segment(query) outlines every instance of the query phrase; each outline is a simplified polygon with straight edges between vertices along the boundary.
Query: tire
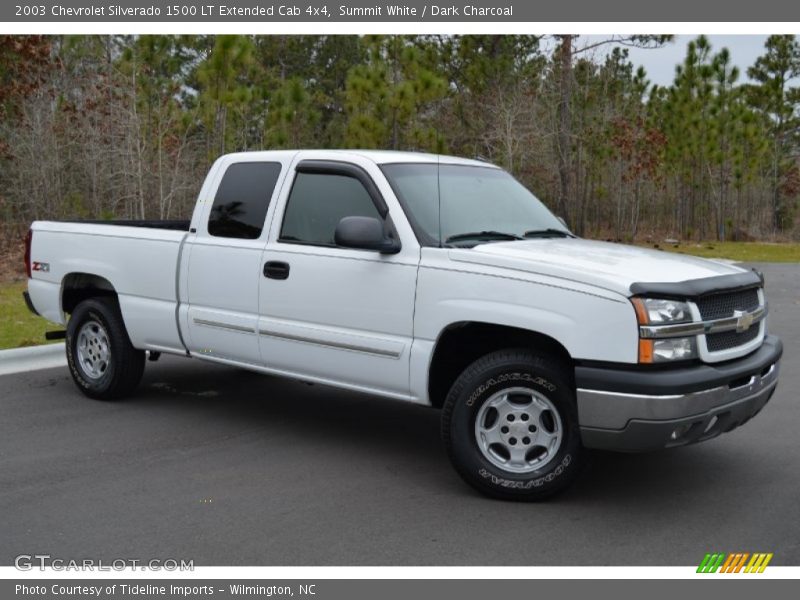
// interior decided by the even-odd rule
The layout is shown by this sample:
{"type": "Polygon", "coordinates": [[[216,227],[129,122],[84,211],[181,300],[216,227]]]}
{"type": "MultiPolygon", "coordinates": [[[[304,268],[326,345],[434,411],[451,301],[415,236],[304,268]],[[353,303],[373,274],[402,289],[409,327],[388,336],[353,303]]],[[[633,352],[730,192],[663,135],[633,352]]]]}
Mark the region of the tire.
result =
{"type": "Polygon", "coordinates": [[[568,371],[557,363],[523,348],[494,352],[474,361],[455,381],[444,403],[441,424],[442,439],[452,464],[465,481],[484,494],[499,499],[527,501],[541,500],[563,490],[575,479],[583,464],[585,454],[581,444],[575,396],[568,371]]]}
{"type": "Polygon", "coordinates": [[[81,301],[72,314],[67,327],[66,340],[66,349],[68,364],[72,377],[79,390],[91,398],[102,400],[114,400],[128,395],[136,389],[143,375],[146,352],[134,349],[129,339],[116,298],[99,297],[81,301]]]}

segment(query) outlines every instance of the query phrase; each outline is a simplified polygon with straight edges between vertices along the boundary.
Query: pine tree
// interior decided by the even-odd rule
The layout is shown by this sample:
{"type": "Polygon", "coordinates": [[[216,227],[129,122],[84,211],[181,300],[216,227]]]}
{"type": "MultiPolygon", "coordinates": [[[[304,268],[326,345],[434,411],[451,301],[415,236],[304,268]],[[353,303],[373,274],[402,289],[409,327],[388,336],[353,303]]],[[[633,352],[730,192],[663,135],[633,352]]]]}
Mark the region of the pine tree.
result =
{"type": "Polygon", "coordinates": [[[797,192],[795,184],[798,167],[792,156],[796,155],[800,136],[800,115],[797,110],[800,103],[800,87],[791,85],[791,80],[800,76],[800,44],[794,35],[770,35],[765,44],[766,51],[748,71],[748,75],[759,84],[749,88],[751,104],[763,114],[771,136],[771,178],[772,226],[777,231],[784,231],[792,226],[793,222],[797,192]]]}
{"type": "Polygon", "coordinates": [[[435,54],[431,46],[409,36],[370,36],[367,40],[368,58],[365,64],[355,66],[348,75],[346,86],[346,107],[348,119],[345,137],[346,144],[352,147],[431,150],[441,150],[441,137],[433,125],[428,111],[447,94],[447,82],[435,69],[435,54]]]}
{"type": "Polygon", "coordinates": [[[213,48],[208,56],[197,69],[197,77],[200,88],[200,100],[205,124],[209,131],[209,157],[235,149],[244,149],[247,137],[239,135],[239,143],[235,144],[239,126],[248,126],[241,117],[236,121],[236,115],[241,116],[253,99],[253,89],[249,75],[253,62],[253,43],[251,37],[236,35],[222,35],[215,38],[213,48]]]}

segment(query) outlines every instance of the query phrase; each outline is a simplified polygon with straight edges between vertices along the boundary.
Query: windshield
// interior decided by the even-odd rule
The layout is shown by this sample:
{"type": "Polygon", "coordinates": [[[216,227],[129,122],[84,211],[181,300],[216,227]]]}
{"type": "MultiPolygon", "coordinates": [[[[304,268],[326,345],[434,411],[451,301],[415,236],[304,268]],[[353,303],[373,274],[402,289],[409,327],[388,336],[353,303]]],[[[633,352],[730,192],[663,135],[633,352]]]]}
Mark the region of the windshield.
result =
{"type": "Polygon", "coordinates": [[[405,209],[417,233],[422,235],[428,245],[473,245],[487,241],[502,241],[532,237],[537,232],[568,233],[567,229],[536,197],[505,171],[489,167],[428,163],[424,164],[391,164],[383,166],[383,170],[405,209]]]}

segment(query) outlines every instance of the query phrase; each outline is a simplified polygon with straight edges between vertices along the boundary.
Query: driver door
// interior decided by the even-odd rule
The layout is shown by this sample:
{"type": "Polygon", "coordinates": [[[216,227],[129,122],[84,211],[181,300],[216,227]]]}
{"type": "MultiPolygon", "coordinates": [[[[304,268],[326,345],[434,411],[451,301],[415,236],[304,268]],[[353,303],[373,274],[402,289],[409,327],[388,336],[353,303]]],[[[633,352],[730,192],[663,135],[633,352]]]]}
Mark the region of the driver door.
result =
{"type": "Polygon", "coordinates": [[[376,185],[365,169],[355,164],[328,161],[301,161],[296,165],[285,187],[286,200],[276,214],[262,260],[264,271],[260,286],[258,327],[262,358],[268,368],[314,380],[403,397],[409,396],[409,358],[413,333],[413,313],[419,254],[419,249],[408,243],[398,254],[381,254],[377,251],[337,247],[333,239],[336,226],[341,218],[351,216],[377,217],[391,229],[391,218],[376,185]]]}

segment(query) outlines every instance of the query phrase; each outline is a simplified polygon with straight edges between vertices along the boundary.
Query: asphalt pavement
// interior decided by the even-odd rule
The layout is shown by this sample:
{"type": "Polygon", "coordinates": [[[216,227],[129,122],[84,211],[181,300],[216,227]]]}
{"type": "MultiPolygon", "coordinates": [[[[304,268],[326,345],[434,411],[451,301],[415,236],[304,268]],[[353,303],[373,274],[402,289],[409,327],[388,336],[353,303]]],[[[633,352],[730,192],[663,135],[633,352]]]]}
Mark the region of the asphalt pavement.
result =
{"type": "Polygon", "coordinates": [[[783,337],[785,349],[779,388],[765,410],[743,427],[704,444],[643,455],[597,454],[583,478],[567,492],[541,504],[523,504],[488,500],[465,485],[450,466],[439,441],[439,413],[432,409],[171,357],[149,364],[138,395],[113,404],[89,400],[76,390],[65,367],[0,377],[0,565],[10,565],[18,554],[46,554],[63,559],[170,558],[192,560],[198,565],[697,565],[706,552],[774,552],[773,565],[800,565],[800,405],[795,391],[800,385],[800,265],[763,265],[771,311],[770,329],[783,337]]]}

